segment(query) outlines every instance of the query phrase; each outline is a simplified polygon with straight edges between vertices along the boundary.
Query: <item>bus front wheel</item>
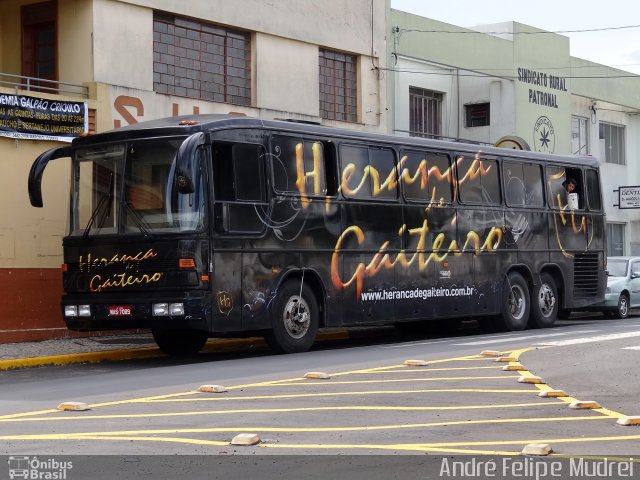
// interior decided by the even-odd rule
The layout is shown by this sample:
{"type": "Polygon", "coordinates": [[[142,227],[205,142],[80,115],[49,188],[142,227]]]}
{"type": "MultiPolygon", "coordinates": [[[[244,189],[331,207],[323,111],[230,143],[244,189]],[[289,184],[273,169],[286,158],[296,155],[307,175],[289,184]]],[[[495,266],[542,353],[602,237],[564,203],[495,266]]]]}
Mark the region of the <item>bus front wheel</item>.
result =
{"type": "Polygon", "coordinates": [[[556,320],[559,306],[557,288],[553,279],[549,274],[544,273],[540,275],[539,283],[534,287],[532,295],[531,315],[529,321],[529,326],[535,328],[547,328],[553,326],[556,320]]]}
{"type": "Polygon", "coordinates": [[[509,331],[516,331],[525,329],[529,318],[530,306],[530,298],[528,285],[524,278],[518,272],[510,272],[505,279],[503,287],[501,303],[501,313],[494,319],[497,329],[509,331]]]}
{"type": "Polygon", "coordinates": [[[170,356],[178,357],[194,355],[200,351],[207,341],[208,337],[205,333],[194,331],[170,330],[152,329],[152,333],[155,341],[161,351],[170,356]]]}
{"type": "Polygon", "coordinates": [[[272,350],[278,353],[297,353],[309,350],[314,343],[319,324],[319,309],[311,288],[304,283],[301,288],[299,281],[287,281],[279,289],[272,313],[272,329],[265,333],[265,339],[272,350]]]}

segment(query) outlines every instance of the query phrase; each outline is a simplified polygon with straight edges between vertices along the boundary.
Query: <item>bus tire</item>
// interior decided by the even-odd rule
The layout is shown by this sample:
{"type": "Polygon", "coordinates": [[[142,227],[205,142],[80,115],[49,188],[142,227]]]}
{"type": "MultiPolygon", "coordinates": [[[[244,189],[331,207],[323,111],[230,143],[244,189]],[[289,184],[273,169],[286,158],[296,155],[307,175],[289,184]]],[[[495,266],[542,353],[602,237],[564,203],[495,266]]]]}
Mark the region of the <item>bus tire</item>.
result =
{"type": "Polygon", "coordinates": [[[314,343],[319,324],[319,310],[316,299],[311,289],[307,284],[303,284],[301,291],[299,281],[287,281],[278,289],[277,296],[272,312],[272,329],[265,333],[265,339],[270,348],[277,353],[296,353],[308,351],[314,343]]]}
{"type": "Polygon", "coordinates": [[[530,298],[528,285],[524,278],[518,272],[510,272],[505,279],[502,290],[501,307],[501,313],[494,319],[497,329],[504,331],[517,331],[525,329],[529,318],[530,306],[530,298]]]}
{"type": "Polygon", "coordinates": [[[181,357],[194,355],[199,352],[208,340],[208,334],[199,331],[177,330],[172,330],[152,329],[152,333],[155,341],[161,351],[170,356],[175,357],[181,357]]]}
{"type": "Polygon", "coordinates": [[[533,328],[547,328],[553,326],[557,318],[559,303],[558,293],[557,288],[553,279],[548,273],[541,273],[538,285],[534,286],[531,298],[531,310],[529,322],[529,326],[533,328]]]}

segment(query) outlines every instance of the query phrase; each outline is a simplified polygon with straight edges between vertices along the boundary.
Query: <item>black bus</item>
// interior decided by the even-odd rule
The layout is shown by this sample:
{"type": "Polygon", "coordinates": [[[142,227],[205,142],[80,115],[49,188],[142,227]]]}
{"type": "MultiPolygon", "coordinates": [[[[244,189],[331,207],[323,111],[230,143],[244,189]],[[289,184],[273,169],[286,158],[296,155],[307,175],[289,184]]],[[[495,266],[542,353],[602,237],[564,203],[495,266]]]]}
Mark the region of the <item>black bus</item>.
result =
{"type": "Polygon", "coordinates": [[[75,140],[68,146],[51,149],[36,158],[27,182],[32,206],[42,206],[41,178],[49,160],[71,157],[70,224],[64,243],[62,314],[69,329],[81,331],[150,328],[160,349],[172,355],[197,353],[209,337],[263,335],[275,352],[289,353],[309,350],[319,328],[385,324],[404,325],[430,321],[455,322],[471,316],[495,331],[552,326],[558,317],[601,300],[606,286],[605,225],[597,160],[589,157],[559,156],[459,143],[349,131],[296,122],[203,114],[150,121],[75,140]],[[576,195],[570,198],[562,185],[572,178],[576,195]]]}

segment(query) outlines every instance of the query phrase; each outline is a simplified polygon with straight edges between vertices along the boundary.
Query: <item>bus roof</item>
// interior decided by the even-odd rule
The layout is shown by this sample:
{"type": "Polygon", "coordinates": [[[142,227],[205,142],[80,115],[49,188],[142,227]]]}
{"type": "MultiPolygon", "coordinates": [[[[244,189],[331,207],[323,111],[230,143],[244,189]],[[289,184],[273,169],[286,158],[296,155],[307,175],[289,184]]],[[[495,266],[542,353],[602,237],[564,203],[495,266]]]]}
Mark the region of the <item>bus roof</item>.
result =
{"type": "MultiPolygon", "coordinates": [[[[363,131],[335,128],[309,122],[290,120],[265,120],[237,115],[204,114],[168,117],[142,122],[93,135],[76,138],[71,145],[75,147],[84,147],[101,143],[169,136],[185,136],[202,131],[211,131],[235,128],[263,128],[291,133],[312,134],[324,137],[376,142],[392,145],[472,153],[481,152],[485,155],[506,156],[508,149],[472,143],[388,135],[363,131]]],[[[562,155],[512,149],[507,156],[535,160],[545,162],[558,162],[595,167],[599,165],[598,160],[593,156],[562,155]]]]}

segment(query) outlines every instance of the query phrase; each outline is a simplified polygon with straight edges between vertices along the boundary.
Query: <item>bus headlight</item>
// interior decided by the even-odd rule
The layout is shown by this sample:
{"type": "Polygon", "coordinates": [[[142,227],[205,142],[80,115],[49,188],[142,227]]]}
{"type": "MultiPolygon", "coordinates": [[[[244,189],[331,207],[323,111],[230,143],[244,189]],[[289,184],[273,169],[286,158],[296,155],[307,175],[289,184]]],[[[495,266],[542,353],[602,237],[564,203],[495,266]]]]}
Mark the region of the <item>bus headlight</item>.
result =
{"type": "Polygon", "coordinates": [[[64,315],[70,317],[91,317],[91,307],[87,304],[82,305],[65,305],[64,310],[64,315]]]}
{"type": "Polygon", "coordinates": [[[153,316],[184,316],[184,303],[170,303],[172,304],[164,303],[157,303],[152,305],[153,316]]]}
{"type": "Polygon", "coordinates": [[[152,305],[153,313],[154,316],[167,316],[169,311],[169,305],[166,303],[158,303],[152,305]]]}
{"type": "Polygon", "coordinates": [[[173,316],[183,316],[184,314],[184,304],[182,303],[173,303],[169,305],[169,314],[173,316]]]}

